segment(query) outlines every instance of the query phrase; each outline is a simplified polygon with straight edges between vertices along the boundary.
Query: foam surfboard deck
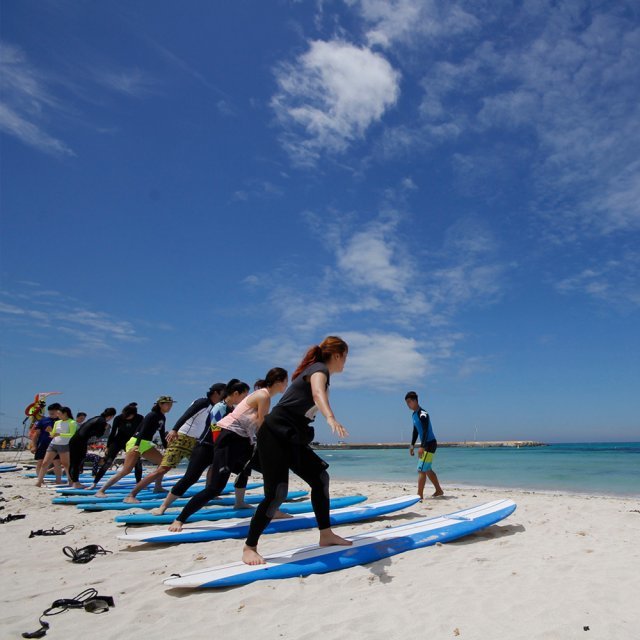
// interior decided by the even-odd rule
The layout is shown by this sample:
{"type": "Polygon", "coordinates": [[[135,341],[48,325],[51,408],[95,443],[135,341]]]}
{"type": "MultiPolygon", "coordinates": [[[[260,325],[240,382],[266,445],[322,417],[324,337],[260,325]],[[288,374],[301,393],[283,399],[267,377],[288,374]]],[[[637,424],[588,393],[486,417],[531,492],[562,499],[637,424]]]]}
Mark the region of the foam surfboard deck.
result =
{"type": "MultiPolygon", "coordinates": [[[[129,503],[121,501],[117,502],[109,502],[103,498],[103,502],[81,503],[76,505],[76,507],[85,511],[97,511],[139,509],[149,510],[159,507],[163,504],[164,499],[156,500],[150,500],[140,503],[129,503]]],[[[224,497],[212,499],[208,502],[207,505],[232,506],[235,504],[235,497],[224,497]]],[[[246,495],[244,501],[249,504],[258,504],[264,499],[264,495],[246,495]]],[[[303,497],[307,495],[309,491],[293,491],[288,494],[286,499],[291,500],[303,497]]],[[[177,507],[183,507],[189,502],[190,498],[180,498],[171,503],[177,507]]]]}
{"type": "MultiPolygon", "coordinates": [[[[60,496],[52,499],[52,503],[57,504],[90,504],[95,503],[104,504],[116,502],[121,502],[131,491],[123,491],[116,493],[108,493],[106,497],[96,497],[95,494],[89,495],[70,495],[60,496]]],[[[168,492],[161,493],[157,493],[152,490],[142,490],[136,497],[143,503],[151,501],[162,503],[168,492]]],[[[185,492],[184,497],[189,497],[201,491],[205,487],[205,483],[198,483],[185,492]]],[[[228,483],[220,494],[228,494],[234,491],[233,483],[228,483]]],[[[246,489],[249,490],[257,489],[262,487],[263,483],[248,483],[246,489]]]]}
{"type": "MultiPolygon", "coordinates": [[[[243,538],[247,535],[251,518],[214,523],[207,525],[191,526],[187,525],[181,532],[171,532],[166,529],[151,531],[140,531],[118,535],[119,539],[133,542],[152,543],[191,543],[234,538],[243,538]]],[[[381,502],[330,510],[331,526],[369,519],[407,508],[419,501],[419,495],[389,499],[381,502]]],[[[316,519],[313,513],[297,514],[290,518],[272,520],[264,531],[266,534],[312,528],[316,526],[316,519]]]]}
{"type": "Polygon", "coordinates": [[[20,470],[20,467],[19,467],[15,465],[4,465],[0,466],[0,473],[9,472],[20,470]]]}
{"type": "MultiPolygon", "coordinates": [[[[255,509],[234,509],[206,508],[199,511],[188,519],[188,523],[203,521],[211,521],[223,519],[251,517],[255,509]]],[[[181,510],[168,510],[164,515],[156,516],[150,513],[134,514],[125,514],[116,516],[115,521],[119,523],[134,524],[169,524],[173,522],[181,510]]],[[[280,510],[286,513],[294,514],[312,512],[312,506],[310,500],[294,503],[284,503],[280,506],[280,510]]],[[[366,496],[355,495],[330,499],[330,507],[334,509],[350,506],[366,501],[366,496]]]]}
{"type": "Polygon", "coordinates": [[[319,547],[315,545],[293,549],[265,556],[266,564],[253,566],[238,562],[181,574],[164,580],[165,586],[183,588],[219,588],[247,584],[258,580],[291,578],[330,572],[368,563],[414,549],[452,541],[501,521],[512,513],[517,506],[510,500],[498,500],[446,515],[420,520],[410,523],[349,537],[354,545],[348,547],[342,546],[319,547]]]}

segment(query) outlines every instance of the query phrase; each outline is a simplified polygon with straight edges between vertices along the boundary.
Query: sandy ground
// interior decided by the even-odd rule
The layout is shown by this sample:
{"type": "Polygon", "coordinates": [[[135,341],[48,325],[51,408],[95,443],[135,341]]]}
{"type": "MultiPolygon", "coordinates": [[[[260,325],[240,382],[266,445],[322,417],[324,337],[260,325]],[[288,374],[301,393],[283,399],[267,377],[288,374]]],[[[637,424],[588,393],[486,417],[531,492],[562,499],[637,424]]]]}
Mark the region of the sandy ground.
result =
{"type": "MultiPolygon", "coordinates": [[[[186,591],[166,588],[161,581],[169,575],[241,559],[242,540],[166,546],[134,544],[115,539],[122,529],[113,522],[113,512],[84,513],[74,507],[51,505],[51,490],[35,488],[34,481],[17,472],[0,474],[1,516],[24,513],[28,517],[1,525],[1,638],[20,638],[23,631],[37,630],[39,614],[57,598],[72,598],[89,586],[115,598],[116,607],[99,616],[76,609],[48,619],[51,625],[47,639],[89,637],[105,640],[129,640],[143,633],[165,638],[280,639],[404,639],[410,637],[437,639],[638,639],[640,628],[640,500],[520,491],[444,487],[446,496],[370,522],[342,526],[335,530],[345,536],[466,508],[495,499],[512,498],[519,506],[514,514],[500,523],[456,542],[407,552],[372,564],[323,575],[280,581],[268,581],[226,590],[186,591]],[[64,545],[79,547],[97,543],[114,553],[96,558],[88,564],[73,564],[61,553],[64,545]],[[31,530],[62,527],[71,523],[75,529],[65,536],[28,538],[31,530]]],[[[332,496],[364,493],[372,501],[414,493],[416,486],[383,482],[332,482],[332,496]]],[[[317,542],[317,532],[311,530],[263,536],[259,550],[268,553],[317,542]]],[[[292,478],[291,489],[306,488],[292,478]]],[[[1,454],[5,462],[16,454],[1,454]]]]}

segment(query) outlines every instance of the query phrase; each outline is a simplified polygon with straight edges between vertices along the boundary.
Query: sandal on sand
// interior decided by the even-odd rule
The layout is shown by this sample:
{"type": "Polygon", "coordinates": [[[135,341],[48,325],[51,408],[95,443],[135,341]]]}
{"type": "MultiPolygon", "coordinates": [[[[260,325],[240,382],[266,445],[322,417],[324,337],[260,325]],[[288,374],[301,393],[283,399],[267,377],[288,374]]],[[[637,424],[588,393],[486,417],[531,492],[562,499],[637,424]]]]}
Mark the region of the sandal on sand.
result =
{"type": "Polygon", "coordinates": [[[0,518],[0,524],[4,524],[12,521],[26,518],[26,514],[10,514],[3,518],[0,518]]]}
{"type": "Polygon", "coordinates": [[[69,546],[65,546],[63,549],[63,553],[70,558],[73,563],[87,563],[94,559],[98,555],[105,555],[113,552],[104,549],[99,545],[92,544],[94,545],[88,545],[79,549],[75,549],[69,546]]]}
{"type": "Polygon", "coordinates": [[[88,612],[97,614],[106,612],[111,607],[115,606],[113,597],[99,595],[96,589],[92,588],[88,588],[72,599],[60,599],[53,602],[52,605],[43,612],[39,619],[41,628],[33,632],[26,632],[22,633],[22,638],[41,638],[45,636],[50,626],[48,622],[44,621],[42,617],[57,615],[65,612],[70,609],[83,609],[88,612]]]}
{"type": "Polygon", "coordinates": [[[74,525],[69,525],[59,529],[51,529],[31,531],[29,538],[37,536],[51,536],[64,535],[74,529],[74,525]]]}

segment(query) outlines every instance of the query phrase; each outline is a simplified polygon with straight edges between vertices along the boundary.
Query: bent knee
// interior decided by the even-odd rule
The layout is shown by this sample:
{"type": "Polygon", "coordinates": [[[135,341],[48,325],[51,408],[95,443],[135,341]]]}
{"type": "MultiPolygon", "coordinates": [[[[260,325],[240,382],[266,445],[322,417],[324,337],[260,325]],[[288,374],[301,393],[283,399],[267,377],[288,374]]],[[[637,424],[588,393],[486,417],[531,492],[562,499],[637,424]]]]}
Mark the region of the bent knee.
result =
{"type": "Polygon", "coordinates": [[[267,517],[273,518],[281,505],[285,500],[287,496],[288,492],[288,483],[280,483],[275,487],[274,495],[271,499],[268,505],[266,513],[267,517]]]}

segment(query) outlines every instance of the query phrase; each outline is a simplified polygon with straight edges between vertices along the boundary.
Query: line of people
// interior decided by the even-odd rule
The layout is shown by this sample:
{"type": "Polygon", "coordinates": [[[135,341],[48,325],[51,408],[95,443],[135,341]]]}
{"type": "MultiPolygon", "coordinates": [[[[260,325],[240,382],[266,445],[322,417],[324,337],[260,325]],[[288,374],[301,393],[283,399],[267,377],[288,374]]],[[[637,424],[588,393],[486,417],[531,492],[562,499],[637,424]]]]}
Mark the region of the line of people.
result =
{"type": "MultiPolygon", "coordinates": [[[[257,550],[259,538],[272,518],[286,516],[278,509],[288,494],[288,478],[290,469],[310,486],[312,505],[320,533],[320,546],[352,544],[333,532],[330,526],[329,485],[328,464],[309,446],[316,436],[312,424],[318,412],[324,416],[334,434],[343,439],[349,433],[336,418],[329,402],[330,377],[343,371],[348,356],[348,344],[339,337],[330,336],[307,351],[293,374],[290,386],[286,369],[272,368],[254,387],[253,394],[245,382],[236,379],[212,385],[205,396],[194,401],[167,434],[165,428],[166,416],[175,402],[170,396],[160,396],[148,414],[141,419],[134,404],[127,405],[116,419],[108,442],[104,461],[94,479],[95,489],[122,447],[126,453],[123,465],[97,492],[95,496],[108,497],[106,491],[138,466],[142,457],[156,465],[154,470],[140,479],[124,501],[138,503],[137,494],[152,483],[160,493],[163,477],[185,458],[189,461],[185,474],[171,489],[157,513],[162,513],[200,479],[203,472],[208,468],[205,488],[191,498],[171,526],[171,531],[180,531],[184,522],[223,490],[231,475],[235,474],[235,508],[245,508],[244,495],[251,469],[261,471],[264,483],[264,499],[256,508],[242,554],[243,561],[248,564],[262,564],[264,560],[257,550]],[[159,435],[165,450],[163,455],[152,440],[159,435]],[[271,400],[280,393],[284,395],[271,411],[271,400]]],[[[58,455],[74,484],[78,484],[77,467],[69,462],[69,451],[79,459],[88,438],[104,432],[116,413],[111,407],[86,423],[92,425],[72,447],[71,442],[80,433],[68,407],[61,407],[61,417],[55,424],[38,480],[39,486],[49,463],[58,455]]]]}

